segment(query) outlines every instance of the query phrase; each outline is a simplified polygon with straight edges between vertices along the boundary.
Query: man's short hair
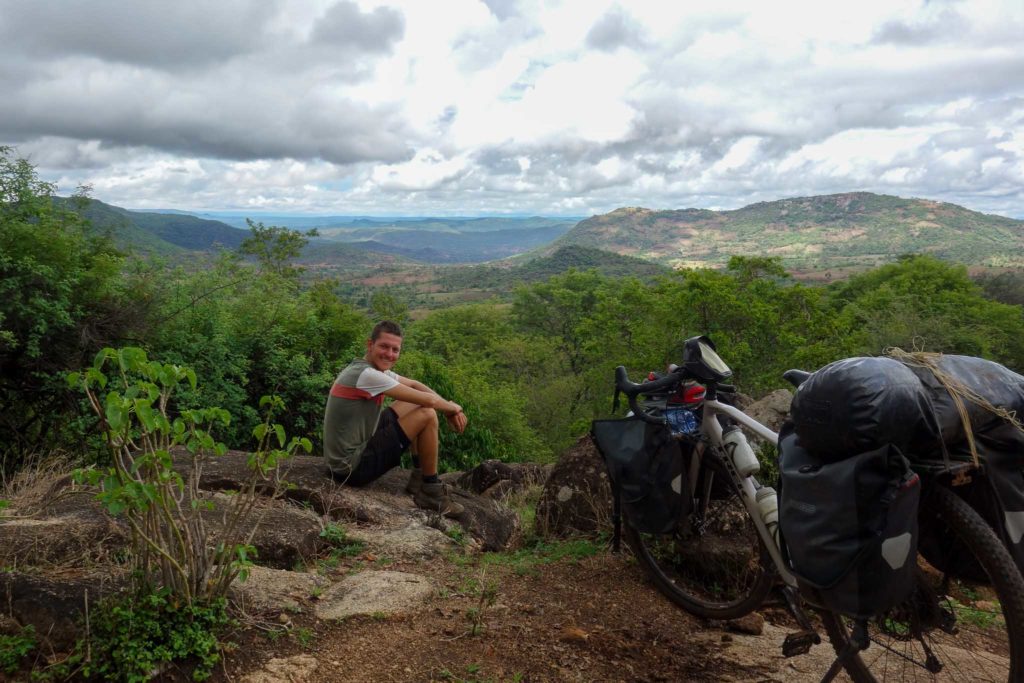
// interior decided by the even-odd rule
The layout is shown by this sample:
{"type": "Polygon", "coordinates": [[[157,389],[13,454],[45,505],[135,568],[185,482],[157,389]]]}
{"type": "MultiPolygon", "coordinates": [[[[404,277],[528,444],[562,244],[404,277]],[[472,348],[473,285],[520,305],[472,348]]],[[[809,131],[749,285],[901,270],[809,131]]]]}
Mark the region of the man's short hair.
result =
{"type": "Polygon", "coordinates": [[[402,330],[399,324],[388,320],[379,322],[375,325],[371,333],[370,341],[376,341],[382,334],[386,333],[395,335],[399,337],[403,336],[402,330]]]}

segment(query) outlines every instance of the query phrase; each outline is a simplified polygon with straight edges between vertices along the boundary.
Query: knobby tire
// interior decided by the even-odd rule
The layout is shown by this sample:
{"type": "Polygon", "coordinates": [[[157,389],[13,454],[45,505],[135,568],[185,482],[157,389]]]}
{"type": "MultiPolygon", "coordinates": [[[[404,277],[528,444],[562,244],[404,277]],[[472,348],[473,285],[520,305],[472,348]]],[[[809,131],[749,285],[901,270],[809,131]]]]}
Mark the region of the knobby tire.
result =
{"type": "Polygon", "coordinates": [[[646,534],[632,529],[626,512],[625,538],[657,588],[677,605],[697,616],[715,619],[732,619],[748,614],[763,603],[773,584],[774,576],[773,566],[738,492],[721,461],[713,455],[705,454],[697,490],[703,490],[704,477],[715,477],[719,494],[704,510],[696,509],[697,523],[703,522],[703,531],[697,531],[692,517],[682,521],[676,530],[669,534],[646,534]]]}

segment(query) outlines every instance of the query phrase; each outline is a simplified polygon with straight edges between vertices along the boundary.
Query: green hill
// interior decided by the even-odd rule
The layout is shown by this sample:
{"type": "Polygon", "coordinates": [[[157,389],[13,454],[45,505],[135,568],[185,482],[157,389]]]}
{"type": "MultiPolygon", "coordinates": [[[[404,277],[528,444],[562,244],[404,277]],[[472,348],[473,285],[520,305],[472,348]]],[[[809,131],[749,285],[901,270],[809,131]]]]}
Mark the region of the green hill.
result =
{"type": "Polygon", "coordinates": [[[731,255],[780,256],[785,266],[793,271],[817,271],[835,268],[861,268],[888,262],[903,253],[924,253],[970,265],[1000,268],[1024,266],[1024,221],[975,212],[953,204],[860,192],[762,202],[732,211],[716,211],[696,209],[657,211],[641,208],[621,208],[583,221],[545,250],[550,252],[562,245],[579,244],[644,258],[675,267],[716,266],[724,264],[731,255]]]}
{"type": "Polygon", "coordinates": [[[249,235],[248,231],[234,228],[218,221],[203,219],[185,214],[173,214],[133,211],[110,205],[95,199],[78,199],[56,198],[56,201],[84,216],[96,232],[110,235],[120,248],[137,253],[174,256],[197,251],[215,251],[221,249],[235,249],[249,235]]]}
{"type": "Polygon", "coordinates": [[[671,268],[642,259],[578,245],[561,246],[551,254],[529,259],[506,260],[500,265],[461,266],[439,269],[436,278],[447,290],[487,290],[496,293],[507,293],[517,285],[543,281],[573,268],[580,270],[595,269],[603,275],[615,277],[631,276],[646,279],[669,272],[671,268]]]}

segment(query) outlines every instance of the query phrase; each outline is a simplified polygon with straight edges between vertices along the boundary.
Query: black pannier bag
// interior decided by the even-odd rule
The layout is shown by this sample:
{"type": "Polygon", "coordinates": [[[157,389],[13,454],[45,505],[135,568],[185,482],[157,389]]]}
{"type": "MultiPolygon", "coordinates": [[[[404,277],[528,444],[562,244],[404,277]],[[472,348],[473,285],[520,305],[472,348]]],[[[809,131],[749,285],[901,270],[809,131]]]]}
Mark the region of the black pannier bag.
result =
{"type": "Polygon", "coordinates": [[[592,434],[608,469],[614,494],[620,499],[628,521],[633,528],[644,533],[667,533],[672,531],[691,510],[692,500],[682,493],[688,490],[680,449],[667,426],[650,423],[637,419],[593,420],[592,434]]]}
{"type": "MultiPolygon", "coordinates": [[[[951,489],[970,504],[998,533],[1020,569],[1024,570],[1024,434],[1011,422],[969,396],[962,396],[982,471],[971,473],[970,482],[958,482],[951,489]]],[[[987,404],[1015,416],[1018,421],[1024,420],[1024,377],[997,363],[976,357],[935,354],[928,357],[934,368],[949,380],[987,404]]],[[[958,461],[972,461],[965,425],[955,402],[947,388],[930,368],[915,364],[912,355],[905,361],[929,394],[948,457],[958,461]]],[[[922,538],[922,554],[937,568],[966,578],[985,580],[982,570],[965,553],[950,552],[940,529],[930,535],[925,528],[922,538]]],[[[943,449],[937,442],[931,448],[911,456],[937,460],[943,458],[943,449]]]]}
{"type": "Polygon", "coordinates": [[[800,385],[793,398],[791,409],[791,419],[802,446],[824,460],[840,459],[893,444],[908,455],[936,444],[939,436],[929,394],[913,372],[897,360],[883,357],[857,357],[836,361],[816,371],[800,385]]]}
{"type": "Polygon", "coordinates": [[[839,459],[832,450],[824,457],[802,447],[802,439],[794,432],[793,423],[786,423],[780,435],[779,525],[791,568],[803,587],[816,591],[824,607],[854,618],[870,618],[881,614],[906,599],[915,586],[920,480],[896,445],[886,444],[839,459]]]}

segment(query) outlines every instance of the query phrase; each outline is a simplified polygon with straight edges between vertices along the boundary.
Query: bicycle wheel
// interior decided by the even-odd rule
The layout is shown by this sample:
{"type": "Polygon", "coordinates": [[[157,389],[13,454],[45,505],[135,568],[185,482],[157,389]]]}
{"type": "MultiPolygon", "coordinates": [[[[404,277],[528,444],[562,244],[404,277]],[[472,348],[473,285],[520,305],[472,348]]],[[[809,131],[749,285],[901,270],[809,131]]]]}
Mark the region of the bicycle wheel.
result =
{"type": "Polygon", "coordinates": [[[723,464],[717,457],[705,454],[697,490],[712,493],[706,505],[698,505],[692,516],[669,534],[651,534],[636,532],[626,519],[626,539],[658,589],[678,605],[696,615],[709,618],[728,619],[745,615],[761,605],[771,588],[774,575],[771,562],[743,503],[723,464]]]}
{"type": "MultiPolygon", "coordinates": [[[[868,623],[869,646],[845,666],[847,672],[856,683],[883,681],[987,681],[1003,683],[1021,681],[1024,674],[1024,581],[1008,552],[990,527],[968,504],[946,488],[935,486],[922,501],[920,517],[922,537],[936,538],[936,547],[918,555],[918,584],[908,601],[868,623]],[[974,561],[988,577],[986,583],[957,578],[938,569],[964,565],[966,557],[974,561]]],[[[845,646],[853,622],[830,612],[822,614],[825,629],[837,653],[845,646]]]]}

